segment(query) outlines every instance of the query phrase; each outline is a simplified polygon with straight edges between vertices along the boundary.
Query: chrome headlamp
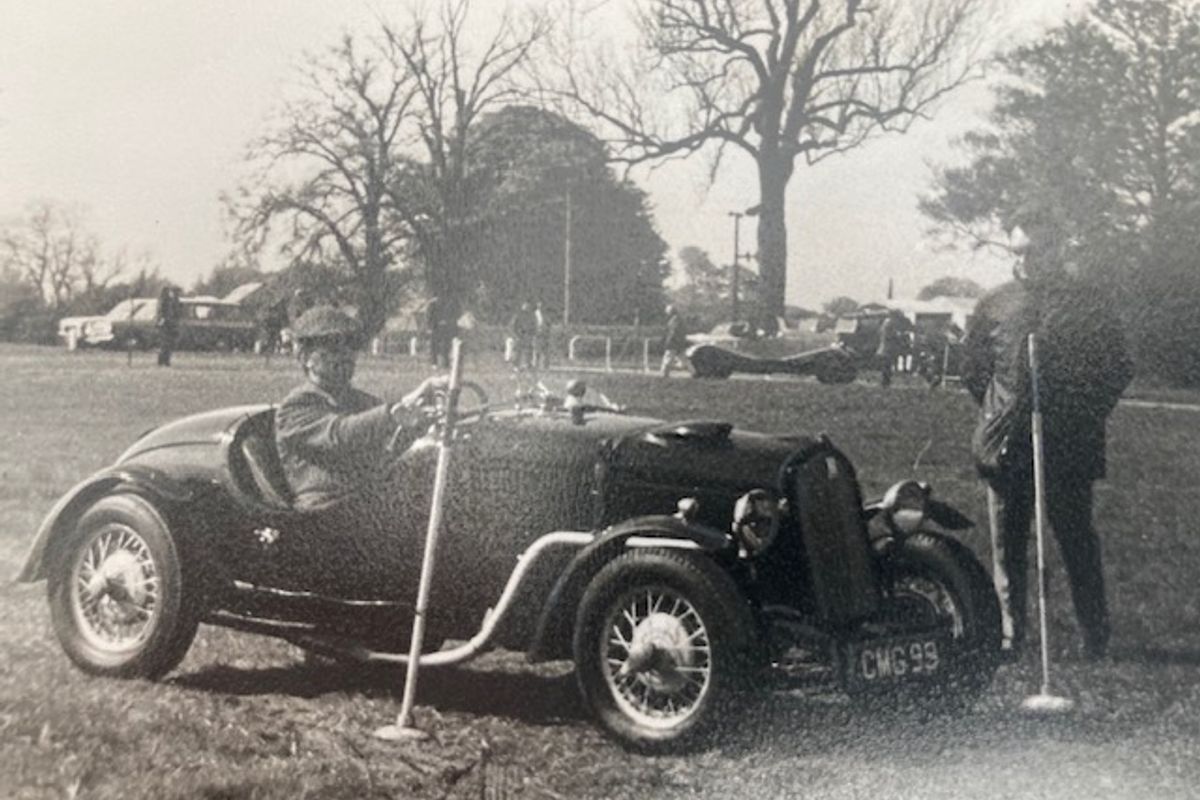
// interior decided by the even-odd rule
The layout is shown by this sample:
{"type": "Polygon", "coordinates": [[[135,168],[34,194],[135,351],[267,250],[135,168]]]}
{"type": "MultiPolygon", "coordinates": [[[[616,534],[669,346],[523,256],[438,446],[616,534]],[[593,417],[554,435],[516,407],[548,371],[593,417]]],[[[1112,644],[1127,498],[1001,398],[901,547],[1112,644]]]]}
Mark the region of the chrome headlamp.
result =
{"type": "Polygon", "coordinates": [[[881,509],[892,526],[902,532],[913,532],[919,529],[924,522],[927,514],[927,504],[931,489],[928,484],[912,480],[905,480],[897,483],[890,487],[885,494],[881,504],[881,509]]]}
{"type": "Polygon", "coordinates": [[[778,535],[781,514],[780,501],[769,492],[762,489],[754,489],[740,497],[735,504],[732,525],[732,530],[739,545],[739,549],[745,556],[752,557],[759,555],[770,547],[778,535]]]}

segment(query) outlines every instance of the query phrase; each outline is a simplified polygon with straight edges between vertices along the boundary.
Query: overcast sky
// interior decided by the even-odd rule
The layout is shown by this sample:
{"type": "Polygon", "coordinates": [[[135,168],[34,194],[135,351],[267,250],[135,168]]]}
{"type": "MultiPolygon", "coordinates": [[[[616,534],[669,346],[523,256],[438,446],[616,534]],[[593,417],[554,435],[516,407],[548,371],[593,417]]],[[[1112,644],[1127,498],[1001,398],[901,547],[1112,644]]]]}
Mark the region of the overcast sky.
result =
{"type": "MultiPolygon", "coordinates": [[[[214,267],[228,250],[218,197],[239,182],[243,146],[258,130],[303,53],[334,43],[342,30],[368,29],[388,3],[315,0],[0,0],[0,220],[19,215],[30,200],[43,199],[85,207],[88,226],[108,247],[150,252],[166,276],[189,286],[214,267]]],[[[930,184],[927,162],[948,159],[948,140],[974,124],[987,96],[975,87],[946,104],[933,122],[920,123],[909,135],[880,139],[853,153],[795,173],[789,195],[789,302],[813,306],[843,293],[864,301],[882,298],[891,277],[899,296],[910,296],[935,278],[951,273],[991,285],[1006,277],[1009,265],[987,257],[936,254],[927,249],[915,200],[930,184]]],[[[708,187],[702,164],[677,164],[633,176],[650,192],[659,228],[673,253],[686,244],[702,247],[719,263],[727,263],[732,253],[732,221],[726,214],[757,203],[752,163],[730,157],[716,186],[708,187]]],[[[1036,30],[1081,4],[1070,0],[1011,0],[1004,35],[1036,30]]],[[[753,250],[754,225],[745,220],[742,232],[743,250],[753,250]]],[[[480,2],[472,13],[485,18],[497,3],[480,2]]]]}

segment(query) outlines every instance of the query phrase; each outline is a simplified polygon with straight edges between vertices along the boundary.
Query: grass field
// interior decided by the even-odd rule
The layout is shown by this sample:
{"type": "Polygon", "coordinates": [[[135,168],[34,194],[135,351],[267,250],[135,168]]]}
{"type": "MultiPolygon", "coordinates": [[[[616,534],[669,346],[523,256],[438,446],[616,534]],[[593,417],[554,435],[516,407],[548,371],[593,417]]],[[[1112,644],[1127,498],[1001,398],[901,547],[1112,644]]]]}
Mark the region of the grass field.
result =
{"type": "MultiPolygon", "coordinates": [[[[181,667],[158,684],[90,679],[71,667],[51,634],[43,586],[11,583],[42,516],[68,487],[111,461],[140,431],[170,418],[216,406],[279,399],[299,377],[289,359],[181,354],[172,370],[155,369],[152,355],[74,353],[38,348],[0,348],[0,479],[0,798],[729,797],[933,798],[1008,797],[1194,797],[1200,794],[1200,536],[1199,411],[1121,406],[1110,424],[1110,477],[1096,492],[1114,620],[1113,659],[1098,665],[1082,663],[1065,587],[1052,554],[1051,621],[1058,689],[1078,700],[1074,714],[1058,720],[1029,720],[1013,710],[1037,685],[1036,657],[1004,669],[973,713],[930,722],[865,713],[833,695],[787,693],[754,700],[718,749],[686,757],[646,758],[625,753],[600,736],[580,709],[568,664],[529,669],[515,654],[494,653],[473,666],[423,674],[416,718],[433,740],[400,746],[375,741],[369,733],[396,716],[403,673],[304,668],[296,649],[270,640],[205,627],[181,667]]],[[[967,446],[974,410],[964,393],[862,382],[838,388],[791,380],[713,382],[589,374],[590,383],[634,410],[668,418],[723,417],[762,431],[827,432],[854,460],[868,496],[912,473],[977,520],[986,520],[983,492],[973,477],[967,446]]],[[[359,385],[394,398],[427,373],[427,366],[406,360],[364,360],[359,385]]],[[[497,364],[467,368],[497,399],[512,392],[512,383],[497,364]]],[[[990,565],[985,525],[963,538],[990,565]]],[[[556,372],[549,380],[560,387],[569,374],[556,372]]],[[[1195,399],[1173,392],[1173,403],[1195,399]]]]}

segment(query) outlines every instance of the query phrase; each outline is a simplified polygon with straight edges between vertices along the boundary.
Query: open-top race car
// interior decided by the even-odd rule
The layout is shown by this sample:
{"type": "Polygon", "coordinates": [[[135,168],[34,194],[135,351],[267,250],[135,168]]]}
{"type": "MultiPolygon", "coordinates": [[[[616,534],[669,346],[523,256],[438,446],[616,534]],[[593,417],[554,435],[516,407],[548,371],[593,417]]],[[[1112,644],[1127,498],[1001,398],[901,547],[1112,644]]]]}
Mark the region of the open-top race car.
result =
{"type": "MultiPolygon", "coordinates": [[[[878,501],[864,504],[852,464],[825,436],[755,434],[714,419],[668,422],[544,393],[515,406],[492,409],[477,386],[478,405],[457,411],[437,571],[433,578],[422,667],[461,662],[494,647],[524,651],[531,661],[573,659],[582,696],[604,729],[628,746],[655,751],[694,744],[730,714],[735,693],[821,671],[855,697],[898,698],[939,706],[961,706],[988,686],[997,663],[1000,612],[987,573],[951,532],[971,523],[917,481],[899,481],[878,501]]],[[[329,566],[297,549],[319,517],[293,510],[273,439],[274,409],[266,405],[220,409],[170,422],[145,433],[111,466],[80,482],[55,504],[36,536],[20,579],[46,580],[54,628],[67,655],[88,674],[157,678],[179,665],[201,622],[275,636],[329,657],[405,664],[437,449],[434,431],[394,456],[407,506],[427,511],[394,520],[393,551],[410,555],[411,570],[395,577],[395,591],[371,597],[350,591],[337,597],[296,584],[309,574],[317,588],[329,566]]]]}

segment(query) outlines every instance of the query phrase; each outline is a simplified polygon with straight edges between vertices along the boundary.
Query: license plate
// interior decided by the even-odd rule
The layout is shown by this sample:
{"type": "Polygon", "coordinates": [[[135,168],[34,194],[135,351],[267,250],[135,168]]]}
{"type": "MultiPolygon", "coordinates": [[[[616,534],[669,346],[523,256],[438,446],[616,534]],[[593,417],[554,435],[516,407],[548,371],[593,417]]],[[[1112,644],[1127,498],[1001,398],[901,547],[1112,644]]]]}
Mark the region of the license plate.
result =
{"type": "Polygon", "coordinates": [[[846,666],[851,684],[864,688],[900,681],[919,680],[935,676],[944,668],[946,659],[949,655],[946,648],[947,640],[937,636],[912,636],[908,637],[893,637],[852,642],[848,647],[846,666]]]}

